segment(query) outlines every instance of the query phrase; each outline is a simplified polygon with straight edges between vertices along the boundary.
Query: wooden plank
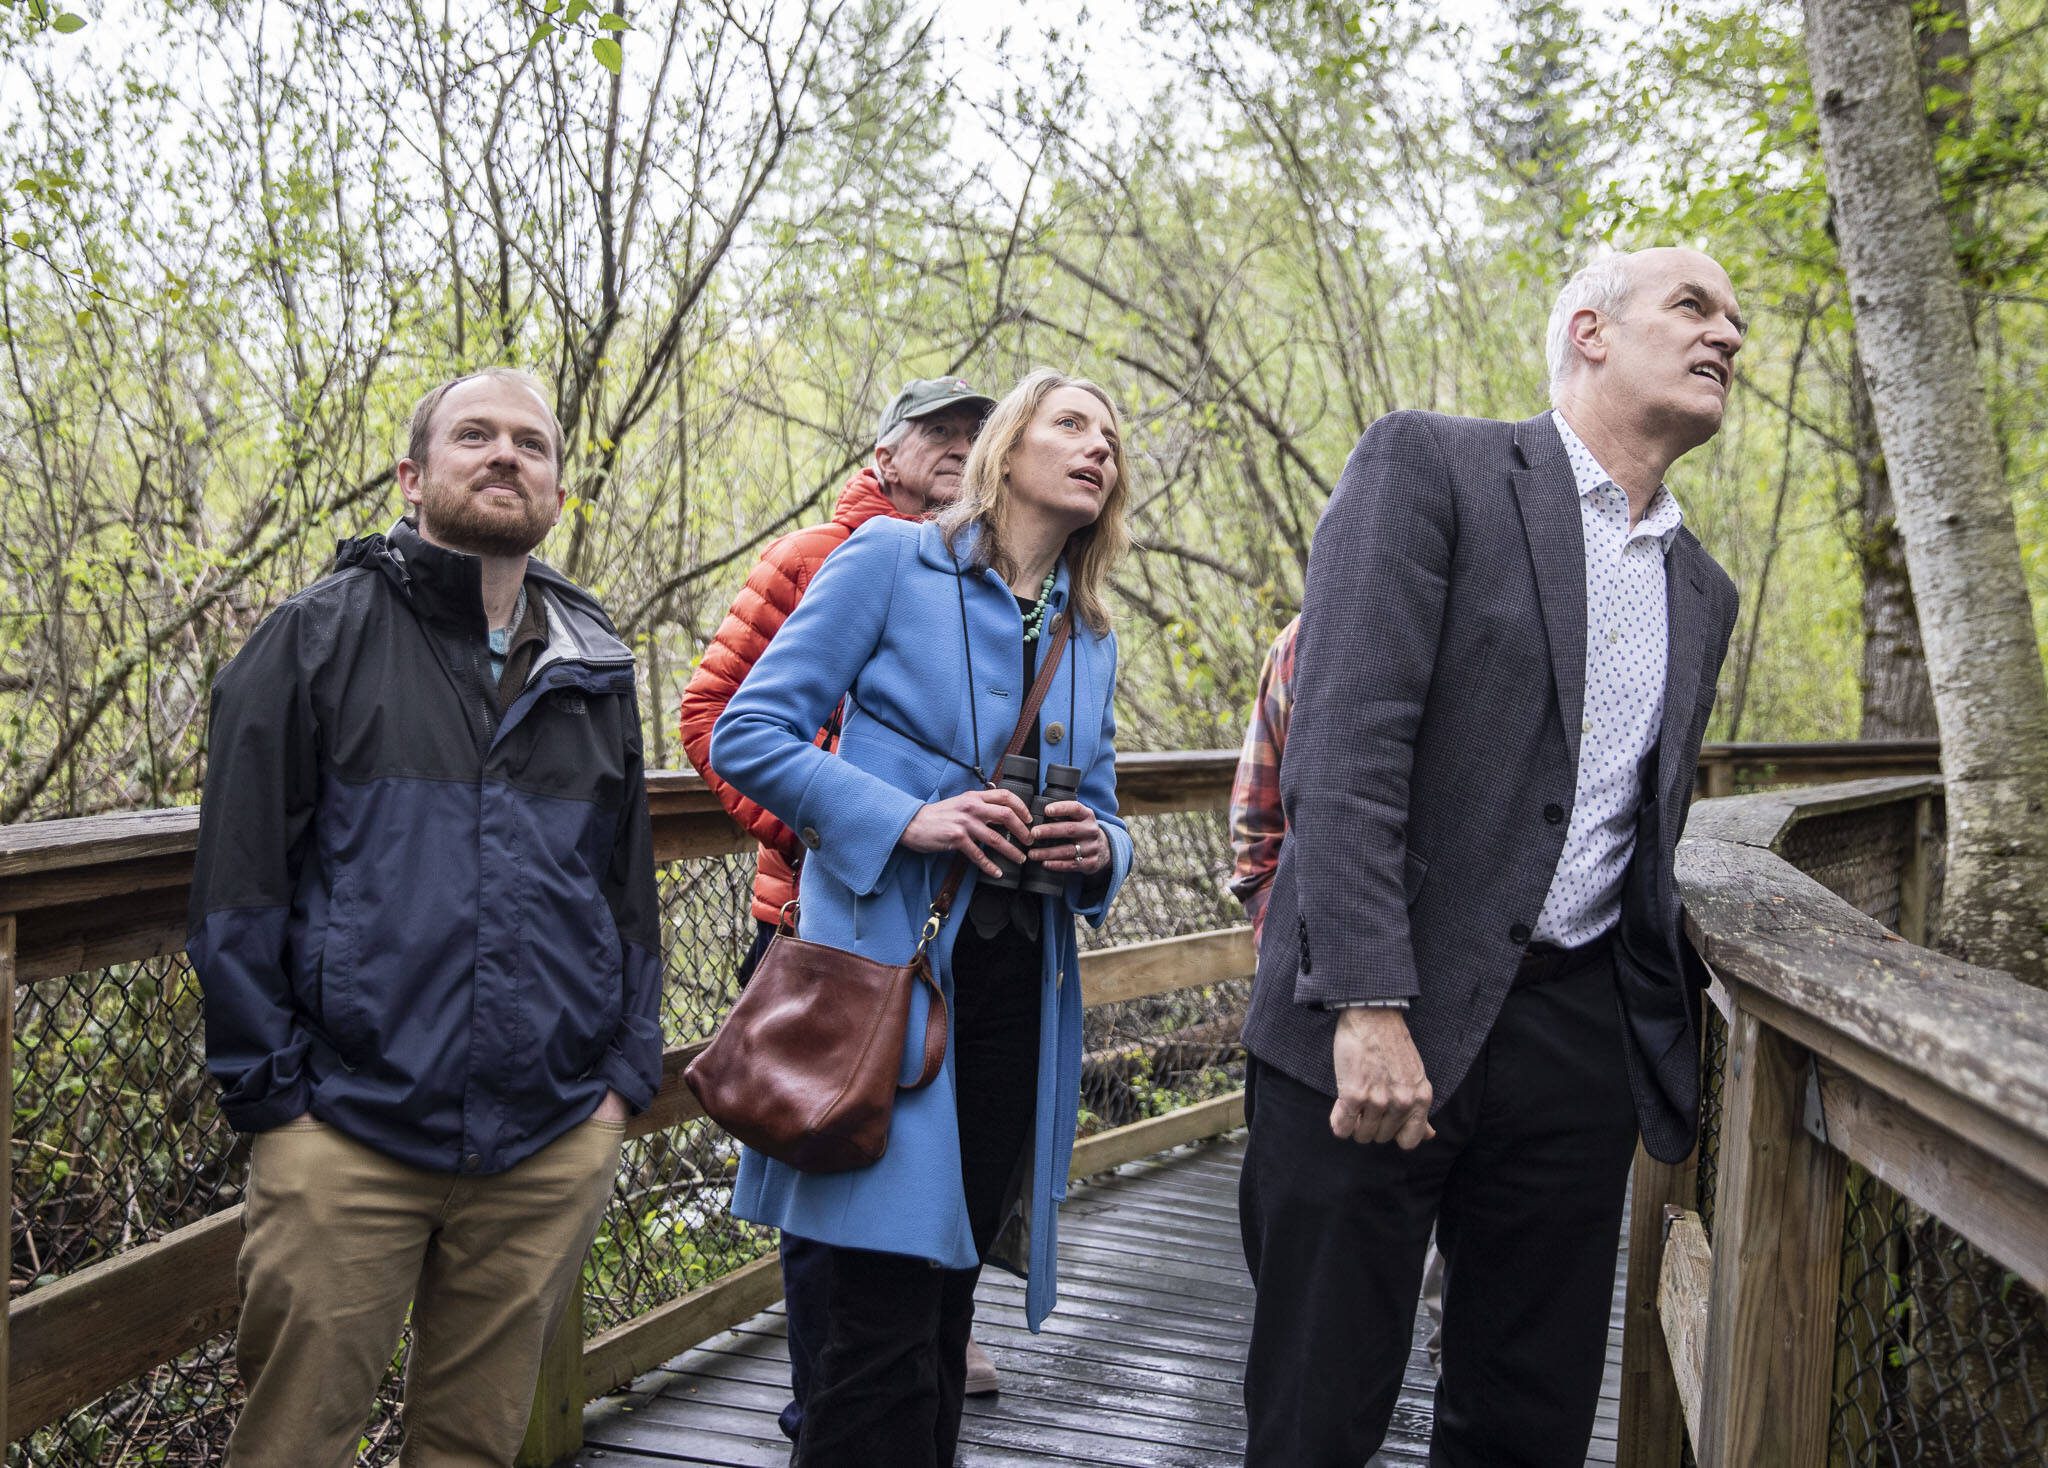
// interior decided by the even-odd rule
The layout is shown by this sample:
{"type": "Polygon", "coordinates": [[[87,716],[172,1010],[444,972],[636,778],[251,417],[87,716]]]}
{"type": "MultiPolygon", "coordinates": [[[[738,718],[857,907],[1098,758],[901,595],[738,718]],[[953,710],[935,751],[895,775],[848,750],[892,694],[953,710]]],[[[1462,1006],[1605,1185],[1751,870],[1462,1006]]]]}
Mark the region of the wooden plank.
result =
{"type": "MultiPolygon", "coordinates": [[[[200,816],[197,805],[0,826],[0,912],[27,912],[43,906],[188,883],[200,816]]],[[[1235,750],[1128,753],[1118,760],[1118,802],[1125,815],[1225,809],[1237,754],[1235,750]]],[[[646,780],[659,860],[743,852],[753,844],[730,820],[694,771],[653,771],[646,780]]]]}
{"type": "Polygon", "coordinates": [[[583,1348],[582,1367],[586,1396],[593,1399],[615,1390],[672,1357],[753,1316],[782,1297],[779,1254],[770,1254],[682,1297],[593,1338],[583,1348]]]}
{"type": "Polygon", "coordinates": [[[549,1468],[583,1447],[583,1409],[588,1397],[584,1367],[583,1295],[580,1273],[562,1318],[544,1350],[525,1436],[515,1458],[515,1468],[549,1468]]]}
{"type": "Polygon", "coordinates": [[[1252,976],[1257,962],[1249,925],[1202,933],[1132,944],[1082,954],[1081,969],[1085,1005],[1092,1007],[1252,976]]]}
{"type": "Polygon", "coordinates": [[[1153,1155],[1191,1141],[1220,1135],[1244,1125],[1244,1095],[1240,1091],[1076,1141],[1069,1175],[1077,1178],[1112,1169],[1126,1162],[1153,1155]]]}
{"type": "Polygon", "coordinates": [[[1914,801],[1911,844],[1904,856],[1901,870],[1899,932],[1908,942],[1925,946],[1929,942],[1928,919],[1931,898],[1935,849],[1937,838],[1933,821],[1933,798],[1924,794],[1914,801]]]}
{"type": "Polygon", "coordinates": [[[1825,1463],[1845,1185],[1845,1159],[1802,1129],[1809,1053],[1763,1024],[1738,998],[1737,1013],[1729,1035],[1729,1061],[1719,1153],[1711,1284],[1713,1307],[1708,1333],[1698,1450],[1704,1468],[1767,1464],[1796,1468],[1825,1463]]]}
{"type": "Polygon", "coordinates": [[[1191,811],[1227,809],[1230,788],[1240,751],[1235,749],[1200,751],[1173,751],[1120,754],[1117,761],[1117,792],[1119,811],[1125,816],[1191,811]]]}
{"type": "Polygon", "coordinates": [[[18,915],[17,982],[26,983],[177,953],[183,949],[187,930],[187,892],[183,886],[138,892],[112,900],[104,898],[49,908],[22,910],[18,915]]]}
{"type": "MultiPolygon", "coordinates": [[[[1241,1261],[1226,1273],[1190,1257],[1186,1240],[1154,1223],[1163,1216],[1185,1218],[1203,1233],[1231,1234],[1243,1137],[1105,1177],[1078,1190],[1062,1214],[1062,1302],[1039,1335],[1028,1333],[1021,1319],[1023,1283],[998,1271],[985,1271],[977,1295],[976,1335],[1002,1373],[1001,1395],[967,1402],[961,1461],[981,1465],[1193,1464],[1210,1452],[1233,1464],[1242,1452],[1241,1359],[1253,1301],[1241,1261]],[[1188,1271],[1216,1275],[1192,1310],[1178,1287],[1188,1271]]],[[[788,1454],[773,1424],[789,1393],[783,1316],[770,1311],[639,1380],[631,1395],[609,1397],[589,1409],[586,1454],[699,1466],[749,1461],[741,1444],[758,1444],[777,1463],[788,1454]]],[[[1411,1350],[1387,1442],[1370,1468],[1420,1468],[1426,1460],[1434,1379],[1423,1348],[1429,1322],[1416,1311],[1411,1350]]],[[[1613,1462],[1612,1435],[1619,1381],[1618,1322],[1587,1463],[1613,1462]]],[[[1625,1250],[1617,1261],[1617,1282],[1629,1263],[1625,1250]]]]}
{"type": "Polygon", "coordinates": [[[1656,1297],[1657,1316],[1676,1396],[1683,1409],[1683,1424],[1696,1442],[1702,1435],[1702,1395],[1709,1328],[1709,1305],[1713,1256],[1698,1213],[1680,1209],[1669,1218],[1656,1297]]]}
{"type": "Polygon", "coordinates": [[[1629,1261],[1625,1293],[1617,1461],[1624,1468],[1678,1468],[1683,1448],[1681,1398],[1658,1313],[1669,1210],[1691,1208],[1696,1201],[1698,1151],[1679,1164],[1660,1163],[1638,1145],[1633,1171],[1630,1198],[1629,1261]]]}
{"type": "Polygon", "coordinates": [[[9,1325],[13,1348],[10,1362],[8,1434],[15,1440],[232,1326],[238,1311],[235,1260],[241,1241],[241,1209],[239,1205],[29,1292],[10,1306],[9,1325]]]}
{"type": "MultiPolygon", "coordinates": [[[[0,1272],[0,1280],[6,1281],[11,1300],[13,1217],[12,1139],[14,1042],[15,972],[14,968],[15,920],[11,915],[0,914],[0,1172],[4,1172],[7,1195],[10,1201],[10,1224],[5,1233],[4,1272],[0,1272]]],[[[9,1442],[11,1350],[11,1312],[0,1312],[0,1443],[9,1442]]]]}
{"type": "Polygon", "coordinates": [[[1825,1020],[1781,1002],[1767,992],[1742,986],[1742,1002],[1773,1028],[1955,1135],[1969,1137],[1973,1144],[2000,1164],[2039,1184],[2048,1185],[2048,1138],[1964,1095],[1948,1090],[1917,1067],[1840,1033],[1825,1020]]]}
{"type": "MultiPolygon", "coordinates": [[[[0,826],[0,879],[7,879],[57,869],[126,862],[170,854],[190,854],[196,843],[199,809],[194,805],[0,826]]],[[[0,880],[0,895],[8,889],[0,880]]]]}
{"type": "Polygon", "coordinates": [[[2040,1292],[2048,1290],[2048,1186],[1997,1161],[1967,1139],[1942,1128],[1894,1098],[1825,1061],[1819,1065],[1819,1085],[1828,1142],[1919,1206],[1929,1210],[2040,1292]]]}
{"type": "Polygon", "coordinates": [[[171,854],[143,855],[105,865],[58,867],[8,878],[0,878],[0,911],[27,912],[43,908],[65,906],[169,888],[187,889],[192,875],[192,855],[189,851],[171,854]]]}
{"type": "Polygon", "coordinates": [[[683,1081],[683,1071],[709,1041],[698,1041],[687,1045],[666,1047],[663,1056],[661,1077],[654,1100],[645,1111],[628,1119],[624,1134],[629,1138],[644,1136],[702,1116],[703,1112],[694,1095],[683,1081]]]}

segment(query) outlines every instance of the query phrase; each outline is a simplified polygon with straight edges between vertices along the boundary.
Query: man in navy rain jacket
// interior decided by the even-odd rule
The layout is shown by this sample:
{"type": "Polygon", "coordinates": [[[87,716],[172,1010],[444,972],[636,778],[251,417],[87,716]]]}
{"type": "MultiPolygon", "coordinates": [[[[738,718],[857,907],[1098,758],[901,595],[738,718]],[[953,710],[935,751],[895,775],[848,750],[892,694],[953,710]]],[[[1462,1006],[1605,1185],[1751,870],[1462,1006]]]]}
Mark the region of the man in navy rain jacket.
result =
{"type": "Polygon", "coordinates": [[[509,1463],[522,1437],[543,1349],[569,1298],[615,1174],[625,1117],[651,1102],[660,1070],[658,915],[631,656],[592,597],[528,555],[558,519],[563,502],[561,430],[533,378],[494,368],[438,386],[419,403],[397,479],[413,513],[388,532],[342,543],[331,573],[267,617],[216,682],[188,947],[205,995],[208,1062],[231,1125],[254,1136],[245,1216],[237,1361],[249,1400],[229,1448],[232,1468],[340,1468],[350,1462],[412,1304],[404,1464],[509,1463]]]}

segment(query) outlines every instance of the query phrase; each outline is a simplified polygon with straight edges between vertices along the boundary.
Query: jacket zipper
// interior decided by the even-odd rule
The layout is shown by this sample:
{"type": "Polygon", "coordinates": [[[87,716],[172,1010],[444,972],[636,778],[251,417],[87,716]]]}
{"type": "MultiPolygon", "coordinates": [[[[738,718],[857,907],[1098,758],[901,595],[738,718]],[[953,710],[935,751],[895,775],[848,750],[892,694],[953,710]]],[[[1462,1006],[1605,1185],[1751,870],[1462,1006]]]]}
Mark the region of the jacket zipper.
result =
{"type": "MultiPolygon", "coordinates": [[[[486,682],[486,672],[482,660],[472,640],[469,645],[470,664],[483,718],[482,723],[483,734],[479,747],[480,756],[487,756],[495,735],[495,720],[486,682]]],[[[478,774],[481,780],[483,772],[481,761],[478,774]]]]}

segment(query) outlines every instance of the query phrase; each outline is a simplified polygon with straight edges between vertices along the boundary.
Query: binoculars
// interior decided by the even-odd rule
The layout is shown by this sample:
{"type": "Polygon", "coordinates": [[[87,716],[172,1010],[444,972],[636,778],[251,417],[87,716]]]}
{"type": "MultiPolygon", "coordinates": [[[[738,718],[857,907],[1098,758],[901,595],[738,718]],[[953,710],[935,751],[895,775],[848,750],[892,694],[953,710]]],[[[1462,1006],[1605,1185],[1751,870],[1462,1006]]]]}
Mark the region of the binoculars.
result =
{"type": "MultiPolygon", "coordinates": [[[[1079,767],[1056,764],[1046,766],[1043,792],[1038,789],[1039,762],[1027,756],[1009,755],[1003,759],[995,786],[1013,792],[1026,804],[1033,827],[1044,821],[1047,805],[1078,799],[1079,767]]],[[[1001,870],[998,876],[981,876],[981,886],[1058,896],[1065,891],[1065,874],[1048,871],[1042,863],[1014,862],[993,849],[983,849],[1001,870]]]]}

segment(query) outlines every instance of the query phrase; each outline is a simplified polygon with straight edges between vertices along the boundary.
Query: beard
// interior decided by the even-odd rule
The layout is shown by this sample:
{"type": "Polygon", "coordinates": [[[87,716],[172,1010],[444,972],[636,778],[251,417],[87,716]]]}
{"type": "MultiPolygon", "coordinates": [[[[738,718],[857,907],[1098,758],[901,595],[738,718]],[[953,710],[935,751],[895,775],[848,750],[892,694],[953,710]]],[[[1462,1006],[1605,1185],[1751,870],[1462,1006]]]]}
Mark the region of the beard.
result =
{"type": "Polygon", "coordinates": [[[451,548],[474,555],[498,557],[524,556],[538,546],[555,523],[554,507],[522,478],[495,474],[481,482],[511,483],[521,498],[517,505],[485,499],[473,489],[448,484],[424,469],[421,481],[420,523],[431,538],[451,548]]]}

